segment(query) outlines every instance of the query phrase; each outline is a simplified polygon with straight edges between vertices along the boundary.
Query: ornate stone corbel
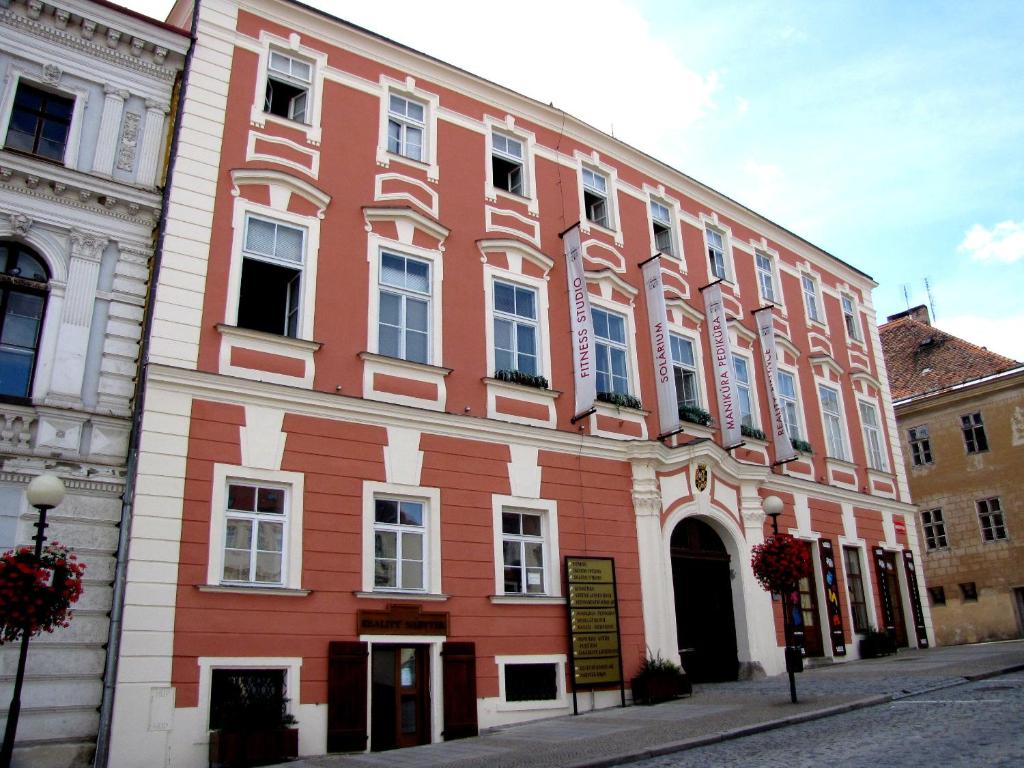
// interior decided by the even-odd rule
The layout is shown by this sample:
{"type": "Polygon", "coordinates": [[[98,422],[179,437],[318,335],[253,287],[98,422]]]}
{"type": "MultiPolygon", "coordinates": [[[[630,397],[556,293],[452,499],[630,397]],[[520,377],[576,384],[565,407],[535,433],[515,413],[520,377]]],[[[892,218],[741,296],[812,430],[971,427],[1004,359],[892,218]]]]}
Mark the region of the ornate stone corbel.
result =
{"type": "Polygon", "coordinates": [[[29,188],[33,190],[37,188],[40,180],[39,177],[32,175],[28,175],[25,179],[25,183],[29,188]]]}
{"type": "Polygon", "coordinates": [[[108,28],[106,35],[106,43],[109,48],[115,48],[118,46],[122,33],[119,31],[108,28]]]}
{"type": "Polygon", "coordinates": [[[57,27],[65,30],[70,19],[70,12],[63,9],[55,9],[55,22],[57,27]]]}
{"type": "Polygon", "coordinates": [[[168,53],[167,49],[159,46],[155,46],[153,53],[153,57],[156,64],[162,65],[168,53]]]}
{"type": "Polygon", "coordinates": [[[72,258],[78,258],[98,262],[103,250],[109,242],[108,238],[98,234],[77,229],[72,229],[70,236],[72,258]]]}
{"type": "Polygon", "coordinates": [[[93,37],[97,26],[96,22],[84,18],[81,23],[81,33],[82,37],[91,40],[93,37]]]}
{"type": "Polygon", "coordinates": [[[30,0],[27,4],[27,13],[29,17],[35,20],[39,19],[44,7],[44,3],[39,0],[30,0]]]}
{"type": "Polygon", "coordinates": [[[23,237],[27,235],[29,230],[33,224],[33,220],[25,214],[19,213],[11,213],[9,216],[12,230],[18,235],[23,237]]]}
{"type": "Polygon", "coordinates": [[[139,38],[133,37],[130,44],[131,45],[130,52],[133,57],[138,57],[142,54],[145,45],[145,41],[139,38]]]}
{"type": "Polygon", "coordinates": [[[52,63],[43,64],[42,71],[42,77],[45,82],[52,85],[58,85],[62,77],[63,71],[61,67],[52,63]]]}

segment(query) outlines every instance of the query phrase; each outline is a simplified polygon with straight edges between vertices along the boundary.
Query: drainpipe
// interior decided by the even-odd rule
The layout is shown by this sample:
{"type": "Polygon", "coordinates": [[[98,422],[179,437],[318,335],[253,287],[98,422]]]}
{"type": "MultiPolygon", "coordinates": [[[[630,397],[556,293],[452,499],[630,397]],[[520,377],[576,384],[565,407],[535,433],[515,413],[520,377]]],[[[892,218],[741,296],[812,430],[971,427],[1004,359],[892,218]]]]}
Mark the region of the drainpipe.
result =
{"type": "Polygon", "coordinates": [[[178,90],[173,129],[163,192],[147,301],[143,317],[139,359],[140,363],[134,394],[134,405],[127,457],[125,486],[123,494],[113,585],[112,602],[106,648],[102,696],[99,711],[98,733],[93,768],[107,768],[109,758],[112,718],[124,610],[127,564],[145,397],[145,383],[149,361],[150,335],[166,225],[165,211],[169,201],[177,155],[177,150],[192,59],[194,54],[201,0],[194,0],[192,23],[190,32],[191,42],[186,56],[178,90]]]}

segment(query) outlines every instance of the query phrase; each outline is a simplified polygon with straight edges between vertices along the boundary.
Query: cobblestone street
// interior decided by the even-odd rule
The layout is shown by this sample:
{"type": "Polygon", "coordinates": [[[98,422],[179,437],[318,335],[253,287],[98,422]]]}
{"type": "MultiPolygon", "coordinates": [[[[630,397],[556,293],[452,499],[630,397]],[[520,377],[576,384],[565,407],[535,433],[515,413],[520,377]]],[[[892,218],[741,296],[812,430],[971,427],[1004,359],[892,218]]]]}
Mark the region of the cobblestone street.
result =
{"type": "Polygon", "coordinates": [[[714,766],[755,766],[763,768],[822,765],[835,766],[985,766],[1024,766],[1024,732],[1019,725],[1024,721],[1024,673],[1016,673],[913,696],[882,705],[631,764],[640,768],[682,768],[714,766]]]}

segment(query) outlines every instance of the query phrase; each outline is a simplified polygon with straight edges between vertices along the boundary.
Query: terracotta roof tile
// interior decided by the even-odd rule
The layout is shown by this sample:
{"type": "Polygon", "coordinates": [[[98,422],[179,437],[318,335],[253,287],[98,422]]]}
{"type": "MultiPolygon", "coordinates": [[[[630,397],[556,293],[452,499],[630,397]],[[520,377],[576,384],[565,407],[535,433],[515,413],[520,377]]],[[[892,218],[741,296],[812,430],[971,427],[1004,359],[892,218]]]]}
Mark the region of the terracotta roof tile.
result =
{"type": "Polygon", "coordinates": [[[880,338],[894,400],[901,400],[1021,367],[1022,363],[995,353],[905,315],[879,327],[880,338]]]}

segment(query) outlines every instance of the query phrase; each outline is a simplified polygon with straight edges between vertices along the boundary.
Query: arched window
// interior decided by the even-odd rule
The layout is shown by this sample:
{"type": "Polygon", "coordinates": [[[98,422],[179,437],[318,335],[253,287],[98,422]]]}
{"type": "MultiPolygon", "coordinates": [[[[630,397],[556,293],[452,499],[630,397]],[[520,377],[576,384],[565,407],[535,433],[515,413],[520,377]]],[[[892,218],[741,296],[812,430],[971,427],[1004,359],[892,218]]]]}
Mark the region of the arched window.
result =
{"type": "Polygon", "coordinates": [[[0,396],[10,398],[28,398],[30,394],[47,294],[48,271],[42,259],[31,249],[17,242],[0,241],[0,396]]]}

